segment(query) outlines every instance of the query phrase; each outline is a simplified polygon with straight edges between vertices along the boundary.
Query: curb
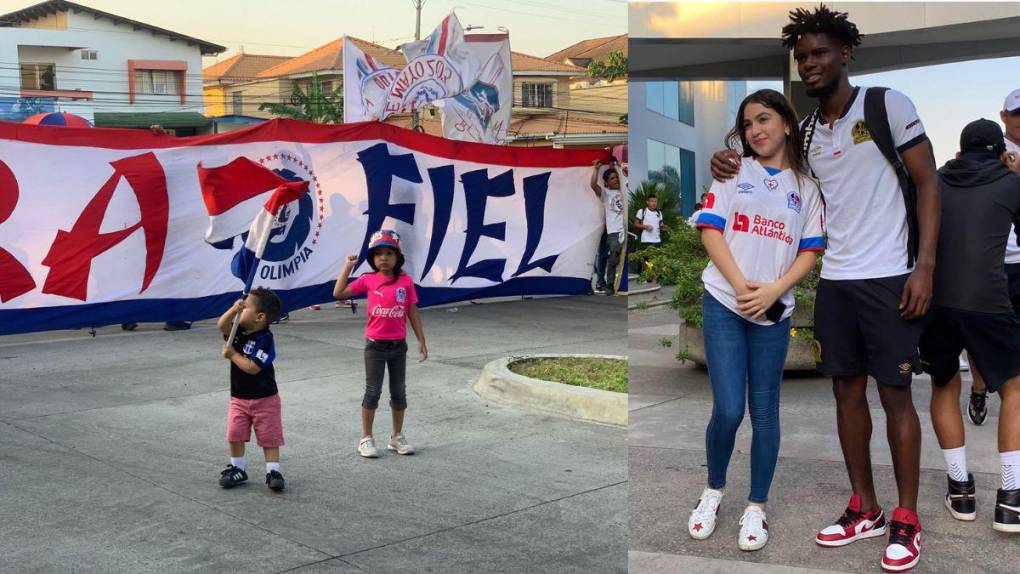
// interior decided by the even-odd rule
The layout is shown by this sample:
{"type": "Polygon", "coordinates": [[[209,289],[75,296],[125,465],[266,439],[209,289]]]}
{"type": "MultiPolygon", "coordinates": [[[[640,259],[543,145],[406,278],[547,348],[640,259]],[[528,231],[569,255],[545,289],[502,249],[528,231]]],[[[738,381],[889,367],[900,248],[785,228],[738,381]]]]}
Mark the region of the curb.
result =
{"type": "MultiPolygon", "coordinates": [[[[670,305],[672,301],[669,299],[666,300],[663,300],[644,304],[644,308],[648,309],[670,305]]],[[[628,306],[628,310],[636,310],[643,304],[639,302],[639,303],[632,305],[628,306]]]]}
{"type": "Polygon", "coordinates": [[[658,285],[655,285],[650,287],[627,291],[629,296],[651,293],[662,290],[662,286],[658,285]]]}
{"type": "Polygon", "coordinates": [[[626,356],[583,354],[535,354],[523,356],[506,357],[492,361],[485,366],[473,389],[480,397],[511,406],[593,422],[626,428],[628,423],[628,394],[563,384],[526,377],[512,372],[508,367],[510,363],[523,359],[553,357],[604,358],[627,360],[626,356]]]}

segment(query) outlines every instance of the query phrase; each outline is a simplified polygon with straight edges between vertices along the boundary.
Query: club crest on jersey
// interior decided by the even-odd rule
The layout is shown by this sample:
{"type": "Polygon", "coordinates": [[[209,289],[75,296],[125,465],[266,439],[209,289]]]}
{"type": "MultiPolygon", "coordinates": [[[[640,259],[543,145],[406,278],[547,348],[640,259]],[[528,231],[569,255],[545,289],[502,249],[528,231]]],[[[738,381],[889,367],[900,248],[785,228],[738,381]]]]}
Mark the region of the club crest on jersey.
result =
{"type": "Polygon", "coordinates": [[[398,287],[396,290],[396,301],[401,304],[406,302],[406,289],[402,287],[398,287]]]}
{"type": "Polygon", "coordinates": [[[752,184],[746,182],[737,185],[738,193],[751,193],[755,186],[752,184]]]}
{"type": "Polygon", "coordinates": [[[255,348],[255,340],[250,340],[245,343],[242,350],[245,355],[250,355],[254,352],[255,348]]]}
{"type": "Polygon", "coordinates": [[[867,141],[871,141],[872,137],[864,121],[865,120],[858,120],[852,128],[851,133],[855,145],[867,141]]]}
{"type": "Polygon", "coordinates": [[[764,184],[766,188],[770,191],[775,191],[779,186],[777,179],[764,179],[764,184]]]}
{"type": "Polygon", "coordinates": [[[802,205],[801,198],[797,192],[791,191],[787,196],[788,204],[788,208],[792,210],[797,213],[801,213],[801,207],[802,205]]]}

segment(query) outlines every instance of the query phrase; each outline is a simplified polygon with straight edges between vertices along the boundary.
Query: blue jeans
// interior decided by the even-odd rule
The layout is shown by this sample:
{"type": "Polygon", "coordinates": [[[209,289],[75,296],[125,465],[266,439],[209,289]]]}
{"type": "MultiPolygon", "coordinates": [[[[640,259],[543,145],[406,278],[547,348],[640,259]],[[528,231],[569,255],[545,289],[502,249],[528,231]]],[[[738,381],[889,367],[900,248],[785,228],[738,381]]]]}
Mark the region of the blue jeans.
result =
{"type": "Polygon", "coordinates": [[[703,305],[705,351],[713,398],[713,412],[705,434],[708,463],[708,486],[717,490],[725,486],[727,469],[734,446],[735,435],[743,419],[746,395],[752,426],[751,467],[751,484],[749,501],[761,503],[766,501],[777,461],[780,443],[779,409],[780,387],[789,339],[789,318],[771,326],[761,326],[747,320],[727,308],[705,291],[703,305]]]}

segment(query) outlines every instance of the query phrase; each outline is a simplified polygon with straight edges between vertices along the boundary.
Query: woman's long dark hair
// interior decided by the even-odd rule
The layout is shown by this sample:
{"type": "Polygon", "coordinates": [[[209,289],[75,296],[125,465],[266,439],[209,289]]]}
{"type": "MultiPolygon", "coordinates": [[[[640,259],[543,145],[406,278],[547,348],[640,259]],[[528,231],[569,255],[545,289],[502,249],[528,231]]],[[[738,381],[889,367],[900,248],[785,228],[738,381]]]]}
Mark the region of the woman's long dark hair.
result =
{"type": "Polygon", "coordinates": [[[747,140],[744,125],[744,112],[747,105],[751,103],[758,103],[778,113],[790,130],[790,135],[786,138],[785,150],[786,158],[799,181],[801,177],[807,175],[807,166],[801,151],[801,135],[797,114],[793,106],[783,94],[775,90],[769,89],[763,89],[750,94],[741,102],[737,114],[734,128],[726,135],[725,144],[727,148],[732,149],[739,145],[742,151],[742,156],[757,158],[758,154],[753,149],[747,140]]]}

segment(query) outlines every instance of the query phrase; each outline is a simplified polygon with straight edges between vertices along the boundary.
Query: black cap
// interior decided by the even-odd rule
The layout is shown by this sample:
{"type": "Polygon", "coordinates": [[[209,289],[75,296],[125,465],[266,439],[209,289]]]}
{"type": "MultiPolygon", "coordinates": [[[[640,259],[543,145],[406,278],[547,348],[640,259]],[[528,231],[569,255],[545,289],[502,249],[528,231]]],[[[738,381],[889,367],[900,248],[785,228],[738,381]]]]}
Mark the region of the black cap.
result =
{"type": "Polygon", "coordinates": [[[1005,152],[1005,145],[1003,132],[998,123],[983,118],[968,123],[961,133],[960,142],[960,152],[991,152],[999,154],[1005,152]]]}

